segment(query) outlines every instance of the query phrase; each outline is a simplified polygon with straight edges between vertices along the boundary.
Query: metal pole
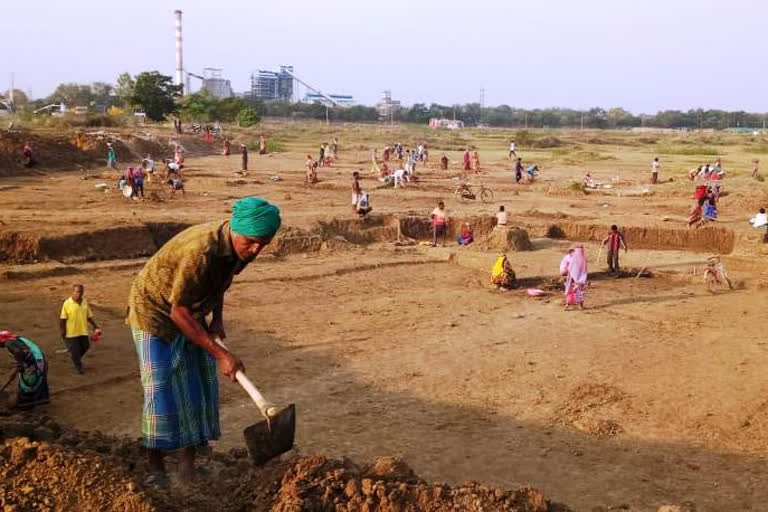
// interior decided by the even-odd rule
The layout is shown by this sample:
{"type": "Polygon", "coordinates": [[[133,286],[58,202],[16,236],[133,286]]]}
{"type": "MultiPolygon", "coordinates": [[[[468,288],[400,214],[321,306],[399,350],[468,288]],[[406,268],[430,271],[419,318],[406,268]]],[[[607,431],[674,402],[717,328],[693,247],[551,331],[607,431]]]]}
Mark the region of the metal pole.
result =
{"type": "Polygon", "coordinates": [[[329,125],[329,109],[327,104],[325,105],[326,115],[326,124],[329,125]]]}
{"type": "MultiPolygon", "coordinates": [[[[182,10],[174,10],[175,18],[175,61],[176,66],[175,73],[175,85],[183,85],[183,71],[182,48],[182,10]]],[[[183,94],[189,94],[189,91],[183,90],[183,94]]]]}

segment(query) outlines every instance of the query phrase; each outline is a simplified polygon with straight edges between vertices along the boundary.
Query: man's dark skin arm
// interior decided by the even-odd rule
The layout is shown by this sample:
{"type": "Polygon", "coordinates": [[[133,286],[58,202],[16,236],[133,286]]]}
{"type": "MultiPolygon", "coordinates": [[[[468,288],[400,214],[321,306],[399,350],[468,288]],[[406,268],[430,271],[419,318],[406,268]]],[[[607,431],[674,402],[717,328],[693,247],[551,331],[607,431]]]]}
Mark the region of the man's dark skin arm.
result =
{"type": "Polygon", "coordinates": [[[62,339],[66,338],[66,324],[67,320],[65,319],[60,319],[59,326],[60,324],[60,330],[62,339]]]}
{"type": "Polygon", "coordinates": [[[96,323],[93,319],[94,318],[88,318],[88,323],[93,326],[94,329],[100,329],[96,323]]]}
{"type": "Polygon", "coordinates": [[[170,318],[184,335],[193,343],[199,346],[211,354],[216,359],[220,366],[221,371],[234,381],[236,371],[245,369],[242,362],[235,356],[216,342],[212,336],[197,319],[194,318],[189,308],[179,305],[172,305],[171,309],[170,318]]]}
{"type": "Polygon", "coordinates": [[[217,303],[212,312],[212,320],[208,330],[210,334],[216,335],[222,340],[226,339],[226,335],[223,324],[223,294],[217,302],[217,303]]]}

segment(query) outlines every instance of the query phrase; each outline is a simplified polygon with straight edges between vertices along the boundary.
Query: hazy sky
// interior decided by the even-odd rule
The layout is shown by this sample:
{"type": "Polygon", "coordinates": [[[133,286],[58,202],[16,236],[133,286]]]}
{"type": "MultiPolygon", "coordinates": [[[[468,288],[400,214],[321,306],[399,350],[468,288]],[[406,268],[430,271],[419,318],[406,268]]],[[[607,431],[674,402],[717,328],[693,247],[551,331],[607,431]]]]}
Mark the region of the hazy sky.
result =
{"type": "Polygon", "coordinates": [[[624,106],[636,113],[700,107],[768,112],[765,27],[768,22],[768,3],[763,0],[467,0],[311,0],[129,0],[119,1],[2,0],[2,44],[0,48],[0,89],[7,89],[11,70],[16,72],[16,86],[38,97],[48,95],[59,82],[114,81],[118,73],[155,70],[174,75],[174,8],[184,10],[184,68],[199,74],[204,67],[221,67],[237,92],[249,88],[249,73],[255,69],[276,69],[281,64],[294,64],[297,75],[324,92],[353,94],[359,103],[374,104],[386,88],[405,103],[434,102],[449,104],[479,101],[481,88],[485,89],[485,105],[505,104],[526,108],[559,106],[576,108],[624,106]]]}

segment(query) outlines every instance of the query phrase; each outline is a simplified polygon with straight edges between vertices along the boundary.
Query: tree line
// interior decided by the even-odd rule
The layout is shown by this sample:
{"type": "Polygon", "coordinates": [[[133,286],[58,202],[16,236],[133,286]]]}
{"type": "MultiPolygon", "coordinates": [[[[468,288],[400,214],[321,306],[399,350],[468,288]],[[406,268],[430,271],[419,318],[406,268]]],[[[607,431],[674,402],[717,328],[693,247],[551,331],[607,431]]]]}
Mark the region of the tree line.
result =
{"type": "MultiPolygon", "coordinates": [[[[90,84],[62,83],[48,97],[30,101],[21,94],[15,94],[22,109],[33,110],[52,103],[62,102],[70,106],[85,106],[102,108],[141,109],[150,120],[159,121],[176,114],[187,121],[206,122],[237,122],[245,127],[255,123],[262,117],[329,120],[336,122],[375,122],[379,120],[378,109],[368,106],[328,107],[318,104],[275,102],[265,102],[253,97],[219,99],[205,91],[182,97],[182,87],[174,85],[170,76],[155,71],[140,73],[135,76],[125,73],[118,77],[115,84],[96,82],[90,84]]],[[[447,105],[418,103],[400,109],[392,116],[395,122],[427,124],[430,118],[449,118],[463,121],[468,126],[484,125],[493,127],[528,128],[624,128],[641,127],[700,129],[723,129],[731,127],[762,128],[768,117],[765,113],[700,109],[660,111],[654,114],[634,114],[622,108],[603,109],[599,107],[583,110],[563,108],[523,109],[507,106],[483,107],[478,103],[447,105]]]]}

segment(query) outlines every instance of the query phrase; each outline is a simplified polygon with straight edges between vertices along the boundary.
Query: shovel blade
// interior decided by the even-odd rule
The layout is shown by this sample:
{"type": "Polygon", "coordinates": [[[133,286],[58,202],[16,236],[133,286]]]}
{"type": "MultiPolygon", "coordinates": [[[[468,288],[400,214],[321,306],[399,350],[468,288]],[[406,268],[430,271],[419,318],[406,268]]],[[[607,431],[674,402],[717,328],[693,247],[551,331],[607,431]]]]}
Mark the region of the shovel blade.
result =
{"type": "Polygon", "coordinates": [[[294,404],[290,404],[271,417],[269,421],[265,419],[244,429],[244,435],[247,448],[253,462],[257,465],[262,465],[271,459],[290,450],[293,446],[295,434],[296,413],[294,404]]]}

